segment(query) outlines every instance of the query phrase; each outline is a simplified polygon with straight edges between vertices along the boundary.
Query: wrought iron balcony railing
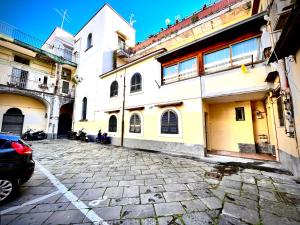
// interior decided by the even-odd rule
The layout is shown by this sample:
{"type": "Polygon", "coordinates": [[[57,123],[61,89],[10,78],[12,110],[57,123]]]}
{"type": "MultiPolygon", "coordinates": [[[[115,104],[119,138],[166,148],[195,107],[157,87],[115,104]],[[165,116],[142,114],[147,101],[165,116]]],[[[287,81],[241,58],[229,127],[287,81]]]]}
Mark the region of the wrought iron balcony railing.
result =
{"type": "Polygon", "coordinates": [[[74,54],[68,49],[57,48],[46,43],[34,37],[19,30],[13,26],[2,21],[0,21],[0,38],[2,34],[3,35],[18,41],[32,47],[40,49],[44,45],[49,45],[49,49],[54,49],[56,50],[50,53],[60,57],[61,57],[66,60],[75,63],[77,62],[77,56],[74,54]]]}

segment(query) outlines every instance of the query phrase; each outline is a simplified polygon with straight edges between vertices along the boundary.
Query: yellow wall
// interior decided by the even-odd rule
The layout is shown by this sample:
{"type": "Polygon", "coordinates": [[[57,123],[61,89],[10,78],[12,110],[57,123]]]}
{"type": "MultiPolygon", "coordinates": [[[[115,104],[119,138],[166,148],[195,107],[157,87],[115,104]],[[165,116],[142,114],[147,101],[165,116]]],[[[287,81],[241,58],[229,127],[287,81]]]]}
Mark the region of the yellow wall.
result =
{"type": "Polygon", "coordinates": [[[19,108],[22,112],[24,116],[24,119],[23,132],[30,128],[33,129],[42,130],[46,130],[46,126],[47,120],[45,117],[46,109],[45,105],[37,100],[34,99],[29,97],[22,96],[10,94],[0,94],[0,127],[2,127],[3,114],[5,114],[8,109],[11,108],[19,108]]]}
{"type": "MultiPolygon", "coordinates": [[[[2,47],[0,47],[0,60],[11,61],[13,62],[14,61],[14,55],[17,55],[25,58],[30,60],[30,64],[29,65],[31,69],[34,69],[40,72],[50,74],[53,76],[55,75],[55,65],[52,65],[43,61],[35,59],[29,56],[23,55],[21,51],[17,53],[12,50],[7,49],[2,47]]],[[[27,66],[16,62],[13,63],[15,63],[24,67],[28,67],[27,66]]],[[[1,62],[0,65],[2,64],[1,62]]]]}
{"type": "MultiPolygon", "coordinates": [[[[145,106],[144,110],[135,111],[131,111],[125,110],[124,123],[125,123],[124,130],[124,138],[156,141],[175,142],[189,144],[203,144],[203,120],[201,108],[201,102],[198,98],[194,100],[190,100],[184,101],[183,106],[172,107],[168,107],[162,108],[150,106],[145,106]],[[168,109],[174,110],[177,113],[179,121],[179,134],[171,135],[160,134],[160,119],[163,112],[168,109]],[[133,113],[139,113],[142,117],[142,134],[135,134],[129,133],[129,119],[133,113]]],[[[76,122],[74,125],[74,129],[77,130],[84,128],[90,134],[97,134],[98,130],[102,128],[102,132],[108,132],[108,125],[109,117],[114,114],[105,114],[107,115],[102,116],[102,120],[93,121],[89,122],[76,122]]],[[[118,128],[116,133],[109,133],[109,136],[121,138],[121,112],[115,114],[118,120],[118,128]]]]}
{"type": "MultiPolygon", "coordinates": [[[[292,74],[290,74],[289,79],[290,87],[293,100],[294,114],[295,124],[296,128],[296,132],[298,143],[300,143],[300,49],[299,49],[295,56],[295,60],[289,63],[293,64],[292,65],[292,74]]],[[[298,155],[298,156],[299,158],[300,156],[298,153],[300,149],[298,144],[298,146],[297,153],[294,155],[298,155]]]]}
{"type": "Polygon", "coordinates": [[[215,104],[210,104],[209,107],[208,137],[209,149],[212,150],[223,150],[239,152],[238,143],[249,144],[254,144],[253,125],[252,120],[251,105],[250,101],[245,101],[243,102],[234,102],[215,104]],[[235,108],[237,107],[244,107],[245,115],[245,121],[236,121],[235,108]]]}
{"type": "Polygon", "coordinates": [[[251,105],[253,118],[253,128],[255,141],[256,143],[260,143],[260,140],[259,135],[267,135],[269,140],[268,124],[267,117],[267,112],[265,108],[265,103],[262,101],[251,101],[251,105]],[[258,118],[256,114],[258,110],[260,113],[261,111],[261,118],[258,118]]]}
{"type": "Polygon", "coordinates": [[[202,77],[203,95],[206,96],[215,96],[235,93],[242,92],[247,92],[250,90],[263,90],[267,91],[269,85],[265,81],[266,75],[267,77],[267,72],[269,68],[262,63],[260,64],[256,64],[254,68],[247,67],[249,72],[245,73],[239,68],[228,71],[220,72],[208,75],[202,77]]]}

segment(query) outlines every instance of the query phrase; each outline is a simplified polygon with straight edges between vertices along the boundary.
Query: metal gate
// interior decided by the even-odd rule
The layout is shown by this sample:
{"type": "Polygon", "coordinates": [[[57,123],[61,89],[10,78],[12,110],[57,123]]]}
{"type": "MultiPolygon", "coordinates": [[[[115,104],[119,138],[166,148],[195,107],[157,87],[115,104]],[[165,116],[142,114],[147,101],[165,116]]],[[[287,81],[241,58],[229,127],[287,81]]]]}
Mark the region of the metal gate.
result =
{"type": "Polygon", "coordinates": [[[2,128],[1,131],[3,132],[7,132],[19,135],[23,134],[22,133],[24,118],[24,114],[23,116],[22,111],[16,108],[10,108],[3,116],[2,128]]]}

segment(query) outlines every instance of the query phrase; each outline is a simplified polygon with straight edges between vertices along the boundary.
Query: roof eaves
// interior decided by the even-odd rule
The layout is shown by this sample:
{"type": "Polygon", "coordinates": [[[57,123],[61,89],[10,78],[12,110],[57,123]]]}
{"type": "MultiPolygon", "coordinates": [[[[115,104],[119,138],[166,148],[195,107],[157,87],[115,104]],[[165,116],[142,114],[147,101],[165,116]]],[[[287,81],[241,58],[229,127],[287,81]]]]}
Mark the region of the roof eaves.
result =
{"type": "Polygon", "coordinates": [[[229,26],[212,33],[191,42],[182,46],[166,52],[156,57],[156,59],[160,59],[161,58],[177,51],[183,49],[192,45],[208,39],[216,35],[234,28],[256,19],[261,18],[268,13],[265,11],[250,17],[244,20],[238,22],[229,26]]]}

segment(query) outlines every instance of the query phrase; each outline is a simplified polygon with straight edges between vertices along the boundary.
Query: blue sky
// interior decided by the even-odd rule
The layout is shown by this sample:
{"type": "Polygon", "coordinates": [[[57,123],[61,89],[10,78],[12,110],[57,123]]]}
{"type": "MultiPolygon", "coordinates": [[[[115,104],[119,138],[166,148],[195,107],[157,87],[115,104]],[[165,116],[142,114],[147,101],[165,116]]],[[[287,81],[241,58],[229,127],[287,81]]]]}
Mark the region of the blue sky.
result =
{"type": "Polygon", "coordinates": [[[107,2],[122,16],[128,21],[131,13],[135,14],[135,20],[137,21],[134,25],[136,32],[136,40],[141,41],[147,38],[151,34],[158,32],[161,27],[165,27],[165,21],[168,17],[172,22],[177,15],[185,17],[200,9],[205,3],[211,2],[211,0],[153,0],[110,0],[106,1],[98,0],[18,0],[13,1],[9,0],[1,0],[0,15],[0,19],[37,38],[44,41],[56,26],[60,26],[61,22],[61,18],[59,16],[54,10],[54,8],[61,9],[67,9],[69,15],[72,19],[70,23],[65,23],[64,29],[75,35],[79,30],[91,17],[97,11],[107,2]]]}

